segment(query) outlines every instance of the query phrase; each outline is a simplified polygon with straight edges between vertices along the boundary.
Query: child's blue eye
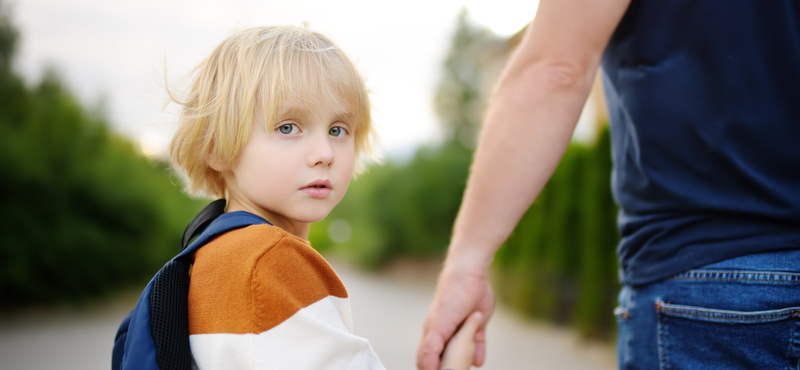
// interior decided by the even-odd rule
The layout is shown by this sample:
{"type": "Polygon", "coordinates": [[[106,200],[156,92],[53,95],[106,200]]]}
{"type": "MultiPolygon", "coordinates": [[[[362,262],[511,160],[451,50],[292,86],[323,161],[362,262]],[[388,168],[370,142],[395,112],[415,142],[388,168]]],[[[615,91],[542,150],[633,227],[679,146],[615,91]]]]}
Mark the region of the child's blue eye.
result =
{"type": "Polygon", "coordinates": [[[336,126],[329,129],[329,133],[331,136],[338,137],[342,136],[345,134],[345,130],[342,127],[336,126]]]}
{"type": "Polygon", "coordinates": [[[297,126],[294,124],[285,124],[278,127],[278,131],[281,133],[286,135],[294,133],[297,126]]]}

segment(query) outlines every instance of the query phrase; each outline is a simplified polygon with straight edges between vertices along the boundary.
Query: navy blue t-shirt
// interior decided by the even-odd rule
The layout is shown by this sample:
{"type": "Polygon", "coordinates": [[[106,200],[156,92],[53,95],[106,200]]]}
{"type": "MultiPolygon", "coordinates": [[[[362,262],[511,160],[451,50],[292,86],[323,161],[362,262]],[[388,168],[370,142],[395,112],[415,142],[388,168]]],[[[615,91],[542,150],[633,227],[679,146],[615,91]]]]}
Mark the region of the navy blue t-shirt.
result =
{"type": "Polygon", "coordinates": [[[602,66],[610,118],[614,166],[611,186],[620,209],[618,224],[622,240],[618,248],[621,282],[632,285],[648,284],[691,268],[742,255],[777,249],[800,248],[800,0],[633,0],[603,55],[602,66]]]}

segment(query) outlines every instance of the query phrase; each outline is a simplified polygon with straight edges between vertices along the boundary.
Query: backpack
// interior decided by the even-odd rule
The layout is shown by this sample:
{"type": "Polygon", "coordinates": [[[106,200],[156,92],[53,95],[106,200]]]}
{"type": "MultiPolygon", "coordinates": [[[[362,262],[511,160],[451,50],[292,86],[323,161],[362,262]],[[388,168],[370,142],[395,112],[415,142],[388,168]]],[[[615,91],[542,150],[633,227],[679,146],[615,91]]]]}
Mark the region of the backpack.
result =
{"type": "Polygon", "coordinates": [[[236,229],[256,224],[269,224],[265,219],[246,212],[238,212],[224,213],[225,199],[220,199],[209,204],[189,223],[182,237],[181,252],[164,265],[148,283],[132,311],[122,322],[115,337],[115,342],[112,354],[112,370],[156,370],[182,370],[191,368],[192,360],[189,342],[188,315],[189,270],[198,249],[221,234],[236,229]],[[189,243],[196,236],[194,242],[189,243]]]}

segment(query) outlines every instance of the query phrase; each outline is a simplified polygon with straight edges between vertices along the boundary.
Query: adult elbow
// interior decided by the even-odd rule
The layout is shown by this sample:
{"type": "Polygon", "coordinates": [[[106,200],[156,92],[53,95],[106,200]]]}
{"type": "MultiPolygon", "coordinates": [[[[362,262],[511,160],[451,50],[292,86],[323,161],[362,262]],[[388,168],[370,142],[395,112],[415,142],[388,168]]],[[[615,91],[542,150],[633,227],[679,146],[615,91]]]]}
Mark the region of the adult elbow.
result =
{"type": "Polygon", "coordinates": [[[588,83],[591,79],[590,69],[582,63],[569,60],[544,60],[528,66],[523,73],[524,78],[529,83],[537,84],[546,90],[552,92],[559,92],[580,91],[586,88],[588,83]]]}

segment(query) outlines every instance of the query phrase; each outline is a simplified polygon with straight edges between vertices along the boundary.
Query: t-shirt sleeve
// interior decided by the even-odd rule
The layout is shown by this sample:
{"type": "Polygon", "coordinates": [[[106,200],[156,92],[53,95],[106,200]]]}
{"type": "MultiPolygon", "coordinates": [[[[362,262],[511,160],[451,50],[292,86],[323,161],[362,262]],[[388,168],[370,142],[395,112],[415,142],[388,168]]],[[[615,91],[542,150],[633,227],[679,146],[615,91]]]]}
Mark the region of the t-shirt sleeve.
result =
{"type": "Polygon", "coordinates": [[[217,317],[213,330],[201,330],[195,324],[190,340],[195,365],[200,369],[384,369],[367,340],[353,334],[351,313],[348,295],[341,281],[324,259],[300,239],[284,238],[252,262],[248,291],[238,310],[229,308],[222,310],[228,317],[217,317]],[[222,322],[230,322],[230,330],[226,330],[222,322]]]}

